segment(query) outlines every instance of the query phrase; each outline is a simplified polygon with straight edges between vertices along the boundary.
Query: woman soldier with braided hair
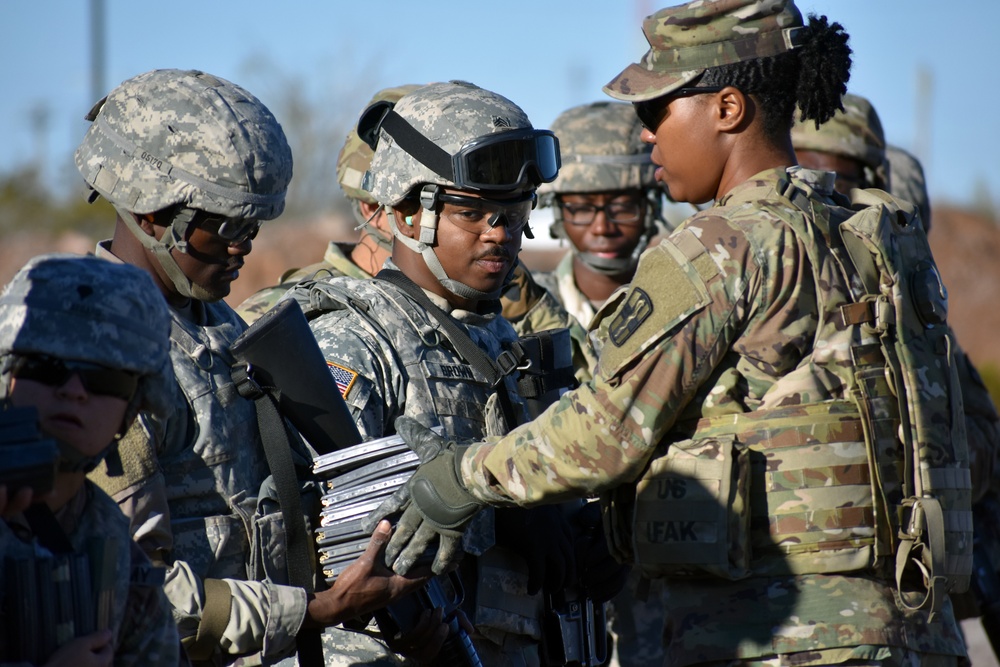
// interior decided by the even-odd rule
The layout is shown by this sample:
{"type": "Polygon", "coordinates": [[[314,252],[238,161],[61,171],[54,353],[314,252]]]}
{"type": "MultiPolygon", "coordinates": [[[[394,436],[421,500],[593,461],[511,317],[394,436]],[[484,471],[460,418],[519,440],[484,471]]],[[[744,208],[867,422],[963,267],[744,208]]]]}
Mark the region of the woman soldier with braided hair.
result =
{"type": "MultiPolygon", "coordinates": [[[[565,395],[539,418],[501,437],[449,449],[417,470],[410,482],[411,498],[386,555],[418,553],[439,530],[449,535],[483,504],[528,506],[600,493],[605,503],[605,526],[612,551],[651,578],[663,578],[669,595],[664,629],[665,665],[958,665],[966,659],[963,641],[946,598],[935,611],[915,604],[905,573],[895,573],[894,535],[903,447],[885,448],[870,457],[869,422],[854,402],[855,374],[879,347],[842,307],[858,305],[841,258],[838,225],[853,213],[833,190],[833,174],[798,168],[789,134],[796,105],[806,118],[823,123],[840,107],[852,60],[843,27],[816,16],[805,21],[791,0],[700,0],[653,13],[642,25],[651,49],[604,88],[612,97],[634,103],[660,179],[676,201],[714,202],[644,254],[629,289],[598,313],[600,357],[594,380],[565,395]]],[[[412,446],[437,437],[404,420],[396,426],[412,446]]],[[[893,439],[896,422],[888,418],[875,424],[893,439]]]]}

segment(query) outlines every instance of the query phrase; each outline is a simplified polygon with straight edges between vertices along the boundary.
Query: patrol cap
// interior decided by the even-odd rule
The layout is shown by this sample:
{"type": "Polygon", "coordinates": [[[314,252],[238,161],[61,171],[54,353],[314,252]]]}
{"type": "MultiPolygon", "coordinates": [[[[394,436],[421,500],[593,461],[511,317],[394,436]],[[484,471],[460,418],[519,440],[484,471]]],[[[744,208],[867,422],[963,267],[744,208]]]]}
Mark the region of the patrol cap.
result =
{"type": "Polygon", "coordinates": [[[278,217],[283,211],[286,193],[292,174],[292,155],[281,126],[267,108],[252,94],[231,82],[197,70],[162,69],[150,71],[127,80],[94,106],[87,118],[93,122],[75,154],[75,164],[87,183],[116,207],[138,214],[152,213],[178,204],[226,217],[266,220],[278,217]]]}
{"type": "MultiPolygon", "coordinates": [[[[339,153],[336,170],[338,182],[347,197],[373,204],[377,203],[370,193],[361,186],[365,174],[370,168],[373,152],[366,142],[361,139],[354,123],[348,133],[344,144],[339,153]]],[[[403,96],[419,88],[415,83],[400,86],[386,88],[377,92],[365,106],[367,108],[377,102],[383,101],[395,103],[403,96]]]]}
{"type": "Polygon", "coordinates": [[[144,271],[128,264],[119,264],[94,257],[68,254],[48,254],[33,258],[21,268],[0,295],[0,354],[43,354],[62,359],[88,362],[141,375],[157,374],[168,364],[170,319],[165,301],[149,275],[144,271]]]}
{"type": "Polygon", "coordinates": [[[539,187],[539,194],[560,193],[581,193],[653,188],[658,186],[655,176],[656,165],[651,160],[652,145],[641,141],[642,126],[632,106],[621,102],[601,101],[570,108],[559,115],[550,128],[559,139],[562,165],[555,180],[539,187]]]}
{"type": "Polygon", "coordinates": [[[792,0],[697,0],[685,4],[666,8],[644,18],[643,31],[650,48],[638,63],[630,65],[603,88],[613,98],[631,102],[650,100],[667,94],[691,82],[710,68],[780,54],[798,46],[799,29],[803,26],[802,16],[792,0]]]}
{"type": "Polygon", "coordinates": [[[802,120],[800,111],[796,110],[796,119],[791,134],[794,149],[822,152],[858,160],[872,169],[882,168],[886,160],[886,143],[882,125],[878,115],[872,105],[866,98],[849,93],[844,95],[842,102],[843,109],[837,111],[833,117],[817,128],[814,120],[802,120]]]}

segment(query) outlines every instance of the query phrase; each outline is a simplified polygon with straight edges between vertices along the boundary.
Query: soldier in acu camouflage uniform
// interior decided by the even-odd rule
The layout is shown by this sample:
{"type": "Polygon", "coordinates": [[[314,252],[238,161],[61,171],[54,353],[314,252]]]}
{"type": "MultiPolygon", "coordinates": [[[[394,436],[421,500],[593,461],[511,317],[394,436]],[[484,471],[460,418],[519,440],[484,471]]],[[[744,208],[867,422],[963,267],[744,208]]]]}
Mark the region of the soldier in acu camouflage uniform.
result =
{"type": "MultiPolygon", "coordinates": [[[[154,284],[145,273],[132,267],[112,265],[92,257],[45,255],[31,260],[15,276],[0,297],[0,406],[36,407],[42,432],[58,442],[60,457],[53,491],[28,512],[0,520],[0,559],[58,560],[72,554],[106,553],[116,577],[109,597],[113,602],[106,629],[84,637],[55,637],[62,646],[34,647],[45,664],[165,666],[186,663],[163,588],[163,571],[154,567],[130,537],[128,521],[110,498],[84,476],[114,448],[114,441],[126,431],[140,409],[161,415],[165,408],[163,390],[170,377],[168,350],[169,315],[161,299],[148,299],[154,284]],[[45,516],[58,527],[45,531],[45,516]]],[[[13,620],[8,618],[0,635],[0,663],[11,664],[16,638],[6,636],[13,620]]],[[[61,624],[64,618],[33,619],[37,626],[61,624]]],[[[109,565],[90,562],[96,573],[109,565]]],[[[7,560],[5,573],[14,566],[7,560]]]]}
{"type": "MultiPolygon", "coordinates": [[[[616,553],[666,581],[669,597],[664,637],[667,665],[959,665],[965,660],[965,646],[947,599],[936,613],[912,608],[922,593],[894,581],[893,518],[874,514],[905,463],[901,448],[880,447],[869,463],[867,429],[873,424],[894,439],[898,423],[860,409],[852,399],[871,339],[845,309],[860,298],[848,282],[831,231],[853,212],[838,206],[831,175],[797,167],[789,136],[797,103],[806,118],[823,122],[837,111],[849,77],[850,53],[843,27],[813,15],[806,24],[791,0],[701,0],[659,11],[642,24],[651,49],[604,88],[611,96],[634,103],[661,179],[677,201],[714,202],[644,255],[628,291],[601,313],[599,364],[593,381],[568,394],[539,418],[503,437],[465,446],[452,446],[418,468],[408,484],[412,496],[387,550],[388,558],[421,552],[440,532],[451,534],[482,504],[529,506],[585,494],[605,493],[608,536],[616,553]]],[[[404,421],[397,426],[413,447],[437,444],[437,436],[404,421]]],[[[957,437],[956,448],[964,446],[963,427],[941,411],[933,416],[957,437]]],[[[957,487],[969,478],[959,456],[951,473],[957,487]]]]}
{"type": "MultiPolygon", "coordinates": [[[[496,360],[518,339],[511,325],[500,316],[498,298],[514,268],[538,184],[556,177],[559,150],[551,133],[533,129],[524,112],[507,99],[463,81],[427,85],[403,97],[393,108],[373,106],[360,118],[359,132],[377,142],[367,182],[372,194],[387,210],[394,237],[393,254],[375,280],[340,278],[301,283],[290,294],[301,302],[329,366],[337,375],[362,435],[367,439],[393,434],[396,418],[405,415],[464,439],[504,433],[526,416],[512,373],[496,377],[463,350],[464,342],[496,360]]],[[[477,632],[472,638],[486,665],[537,665],[542,603],[539,593],[529,594],[529,584],[547,578],[554,587],[561,583],[555,569],[527,569],[526,557],[539,557],[560,569],[569,557],[564,519],[556,512],[524,514],[520,511],[497,513],[495,546],[492,514],[482,516],[464,548],[478,557],[463,561],[467,612],[477,632]],[[531,543],[532,527],[546,538],[531,543]]],[[[462,549],[453,540],[435,562],[439,573],[462,549]]]]}
{"type": "Polygon", "coordinates": [[[555,238],[570,239],[571,249],[552,274],[539,274],[538,281],[555,294],[570,313],[584,326],[588,326],[596,312],[614,291],[631,280],[641,255],[656,233],[664,190],[654,177],[655,166],[650,159],[651,147],[640,139],[642,127],[630,105],[617,102],[597,102],[571,108],[557,117],[551,128],[560,140],[563,165],[557,180],[540,188],[541,204],[553,208],[554,222],[550,231],[555,238]]]}
{"type": "MultiPolygon", "coordinates": [[[[239,395],[232,380],[230,345],[247,327],[223,300],[237,276],[262,221],[281,215],[292,170],[292,157],[282,129],[267,108],[247,91],[225,80],[198,71],[154,70],[127,80],[96,105],[89,116],[93,123],[76,153],[76,165],[94,194],[105,197],[119,213],[113,239],[100,243],[96,254],[110,261],[130,263],[148,272],[170,307],[170,357],[177,382],[170,384],[166,414],[143,413],[120,445],[124,475],[100,466],[92,477],[116,500],[130,520],[134,538],[155,561],[168,565],[166,587],[184,644],[193,660],[215,663],[271,664],[290,654],[303,626],[330,626],[366,610],[368,601],[382,607],[390,596],[419,584],[395,576],[371,562],[374,553],[358,561],[357,577],[343,577],[338,587],[308,595],[303,587],[287,585],[281,514],[276,511],[254,405],[239,395]]],[[[311,453],[296,439],[295,463],[308,469],[311,453]]],[[[387,523],[372,541],[385,539],[387,523]]]]}

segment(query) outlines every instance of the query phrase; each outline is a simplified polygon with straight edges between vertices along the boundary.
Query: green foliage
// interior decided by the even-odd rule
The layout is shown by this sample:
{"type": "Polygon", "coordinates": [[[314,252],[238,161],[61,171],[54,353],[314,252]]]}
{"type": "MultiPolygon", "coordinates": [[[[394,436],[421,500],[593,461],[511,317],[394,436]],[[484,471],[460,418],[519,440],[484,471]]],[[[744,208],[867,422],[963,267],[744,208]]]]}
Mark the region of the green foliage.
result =
{"type": "Polygon", "coordinates": [[[29,166],[6,174],[0,174],[0,237],[23,231],[56,235],[69,231],[74,231],[95,239],[109,236],[112,230],[115,213],[112,207],[102,199],[89,204],[77,193],[71,198],[57,198],[45,187],[37,171],[29,166]]]}

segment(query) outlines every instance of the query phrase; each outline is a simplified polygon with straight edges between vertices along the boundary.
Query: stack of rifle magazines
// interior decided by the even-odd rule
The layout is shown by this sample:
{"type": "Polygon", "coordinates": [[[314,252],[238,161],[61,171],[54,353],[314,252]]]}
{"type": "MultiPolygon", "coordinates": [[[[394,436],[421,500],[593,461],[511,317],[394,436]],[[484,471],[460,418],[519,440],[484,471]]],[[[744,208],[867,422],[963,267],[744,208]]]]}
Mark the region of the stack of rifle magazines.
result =
{"type": "Polygon", "coordinates": [[[313,465],[314,474],[322,481],[323,492],[320,528],[316,531],[319,550],[319,562],[328,583],[332,583],[342,571],[365,551],[371,536],[361,529],[363,520],[398,488],[407,481],[420,462],[418,457],[397,434],[342,449],[316,458],[313,465]]]}

